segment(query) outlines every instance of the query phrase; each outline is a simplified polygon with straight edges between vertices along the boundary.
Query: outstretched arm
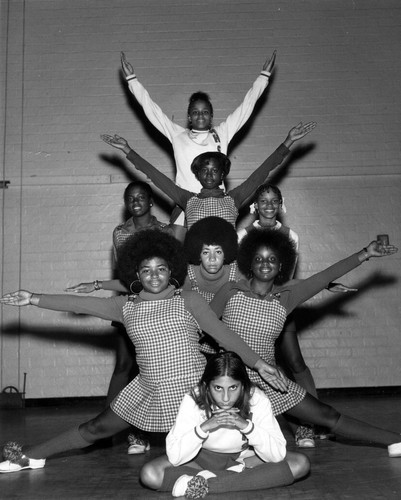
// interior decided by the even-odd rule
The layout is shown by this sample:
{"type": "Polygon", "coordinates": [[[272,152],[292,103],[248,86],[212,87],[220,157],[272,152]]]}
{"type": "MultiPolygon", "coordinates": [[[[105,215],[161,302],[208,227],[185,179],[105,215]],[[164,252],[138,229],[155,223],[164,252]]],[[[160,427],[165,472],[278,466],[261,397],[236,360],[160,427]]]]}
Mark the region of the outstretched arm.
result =
{"type": "Polygon", "coordinates": [[[277,50],[274,50],[271,57],[267,59],[266,60],[263,66],[262,70],[267,72],[271,74],[272,73],[275,62],[277,50]]]}
{"type": "Polygon", "coordinates": [[[328,286],[329,283],[341,277],[371,258],[376,258],[388,256],[397,252],[399,250],[393,245],[382,245],[376,241],[372,241],[367,247],[345,259],[338,262],[326,269],[304,280],[301,280],[292,290],[290,298],[285,306],[288,314],[297,306],[315,295],[328,286]]]}
{"type": "Polygon", "coordinates": [[[114,280],[96,280],[92,282],[84,282],[77,285],[70,286],[65,289],[66,292],[83,293],[91,293],[98,290],[107,290],[112,291],[123,292],[128,293],[129,291],[120,280],[116,279],[114,280]]]}
{"type": "Polygon", "coordinates": [[[121,150],[126,154],[127,158],[138,170],[142,172],[162,191],[184,210],[185,210],[188,199],[193,195],[192,193],[179,187],[170,179],[143,158],[132,149],[124,138],[116,134],[113,135],[104,134],[100,136],[102,140],[111,146],[121,150]]]}
{"type": "Polygon", "coordinates": [[[4,295],[0,300],[1,304],[21,307],[29,305],[34,305],[45,309],[91,315],[100,318],[114,321],[123,322],[122,308],[127,299],[126,297],[120,296],[108,298],[88,297],[79,297],[74,295],[44,294],[39,294],[24,290],[18,290],[4,295]]]}
{"type": "Polygon", "coordinates": [[[121,52],[121,64],[123,72],[126,78],[135,74],[134,71],[133,67],[127,60],[124,52],[121,52]]]}
{"type": "Polygon", "coordinates": [[[257,187],[265,181],[271,171],[280,165],[289,152],[289,149],[295,141],[299,140],[312,131],[316,126],[316,122],[309,122],[304,125],[301,122],[290,130],[283,144],[280,145],[273,154],[268,157],[250,176],[250,177],[239,186],[230,191],[229,194],[232,196],[237,207],[239,209],[252,197],[257,187]]]}

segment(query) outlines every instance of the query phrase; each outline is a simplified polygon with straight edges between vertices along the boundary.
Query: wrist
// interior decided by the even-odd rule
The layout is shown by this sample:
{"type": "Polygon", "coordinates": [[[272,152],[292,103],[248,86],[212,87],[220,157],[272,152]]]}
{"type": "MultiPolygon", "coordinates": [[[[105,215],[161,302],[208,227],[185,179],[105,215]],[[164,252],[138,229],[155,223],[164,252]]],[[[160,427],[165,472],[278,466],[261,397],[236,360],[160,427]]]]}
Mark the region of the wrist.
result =
{"type": "Polygon", "coordinates": [[[96,280],[94,280],[93,284],[94,290],[96,290],[97,291],[102,289],[102,281],[96,280]]]}
{"type": "Polygon", "coordinates": [[[367,248],[365,247],[359,252],[358,256],[361,263],[369,260],[370,256],[370,255],[367,248]]]}
{"type": "Polygon", "coordinates": [[[38,305],[40,298],[41,295],[39,294],[31,293],[31,294],[28,300],[30,305],[38,305]]]}

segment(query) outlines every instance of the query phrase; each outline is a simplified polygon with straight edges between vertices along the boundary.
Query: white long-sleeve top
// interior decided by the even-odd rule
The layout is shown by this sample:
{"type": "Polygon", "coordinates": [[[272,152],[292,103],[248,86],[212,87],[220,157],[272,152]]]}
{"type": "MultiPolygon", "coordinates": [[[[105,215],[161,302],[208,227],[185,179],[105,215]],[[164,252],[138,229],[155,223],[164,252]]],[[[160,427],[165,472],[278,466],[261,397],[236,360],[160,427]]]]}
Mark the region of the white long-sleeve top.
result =
{"type": "Polygon", "coordinates": [[[138,80],[135,74],[127,77],[129,88],[143,109],[150,122],[164,135],[169,139],[172,144],[176,165],[176,177],[175,181],[177,185],[191,192],[198,193],[203,188],[190,169],[193,159],[200,154],[211,151],[220,151],[227,155],[228,145],[233,137],[246,122],[249,118],[260,96],[268,85],[270,73],[266,71],[262,71],[255,81],[242,102],[227,118],[227,119],[211,130],[203,131],[196,131],[185,128],[173,122],[151,98],[148,92],[138,80]]]}
{"type": "Polygon", "coordinates": [[[202,448],[219,453],[233,453],[242,452],[239,458],[250,455],[249,451],[253,450],[264,462],[278,462],[284,459],[286,452],[286,441],[278,423],[272,412],[271,404],[267,397],[259,388],[255,387],[250,403],[251,417],[248,427],[242,431],[237,429],[221,428],[211,432],[205,432],[201,429],[200,425],[207,420],[205,411],[200,409],[189,394],[185,395],[180,406],[175,423],[166,438],[166,450],[169,461],[175,466],[182,465],[193,459],[202,448]]]}

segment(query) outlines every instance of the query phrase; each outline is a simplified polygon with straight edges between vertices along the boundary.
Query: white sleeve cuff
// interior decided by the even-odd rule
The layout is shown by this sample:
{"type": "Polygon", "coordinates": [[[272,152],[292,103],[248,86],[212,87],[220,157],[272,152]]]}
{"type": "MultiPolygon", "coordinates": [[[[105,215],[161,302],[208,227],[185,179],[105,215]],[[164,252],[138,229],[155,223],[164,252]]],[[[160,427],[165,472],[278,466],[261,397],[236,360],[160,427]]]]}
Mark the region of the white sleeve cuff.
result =
{"type": "Polygon", "coordinates": [[[195,435],[196,434],[202,441],[204,440],[209,436],[209,432],[206,432],[202,430],[200,424],[194,428],[195,435]]]}
{"type": "Polygon", "coordinates": [[[271,75],[271,72],[264,70],[262,72],[261,70],[261,75],[267,77],[268,79],[271,75]]]}

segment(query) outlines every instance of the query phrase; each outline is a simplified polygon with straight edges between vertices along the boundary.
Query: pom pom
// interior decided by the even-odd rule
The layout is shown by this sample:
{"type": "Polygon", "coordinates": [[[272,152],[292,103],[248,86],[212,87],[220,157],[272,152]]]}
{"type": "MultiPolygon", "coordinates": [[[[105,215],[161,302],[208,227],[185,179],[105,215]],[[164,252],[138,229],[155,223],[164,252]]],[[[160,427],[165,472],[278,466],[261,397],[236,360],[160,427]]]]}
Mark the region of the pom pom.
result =
{"type": "Polygon", "coordinates": [[[21,459],[23,455],[22,450],[22,446],[18,443],[10,441],[5,444],[3,448],[3,456],[5,460],[8,460],[14,463],[18,463],[21,459]]]}
{"type": "Polygon", "coordinates": [[[208,483],[206,479],[202,476],[194,476],[188,483],[187,489],[185,495],[186,498],[193,499],[199,499],[204,498],[207,494],[209,490],[208,483]]]}

